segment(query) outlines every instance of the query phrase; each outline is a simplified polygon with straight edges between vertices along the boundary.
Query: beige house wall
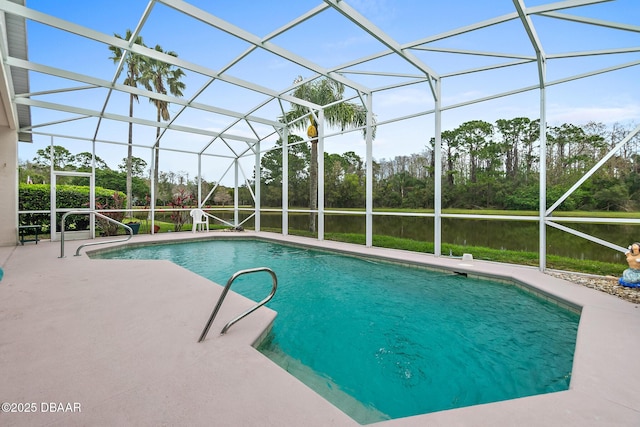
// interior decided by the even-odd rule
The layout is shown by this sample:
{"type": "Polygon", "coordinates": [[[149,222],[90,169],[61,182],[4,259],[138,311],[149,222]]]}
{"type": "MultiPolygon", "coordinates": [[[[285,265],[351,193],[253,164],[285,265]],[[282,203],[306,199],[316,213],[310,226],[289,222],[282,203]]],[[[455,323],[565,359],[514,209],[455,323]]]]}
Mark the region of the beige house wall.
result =
{"type": "Polygon", "coordinates": [[[16,131],[8,127],[0,126],[0,246],[12,246],[17,244],[17,231],[18,217],[17,213],[18,209],[17,202],[18,175],[17,168],[17,140],[18,136],[16,131]]]}

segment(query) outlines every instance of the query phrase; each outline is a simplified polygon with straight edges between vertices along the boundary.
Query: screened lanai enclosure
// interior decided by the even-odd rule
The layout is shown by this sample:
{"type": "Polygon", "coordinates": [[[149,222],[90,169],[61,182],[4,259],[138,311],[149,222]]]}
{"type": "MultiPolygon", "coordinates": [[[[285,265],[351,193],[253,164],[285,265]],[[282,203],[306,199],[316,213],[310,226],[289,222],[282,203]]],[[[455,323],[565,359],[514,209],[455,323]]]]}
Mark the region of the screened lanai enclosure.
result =
{"type": "MultiPolygon", "coordinates": [[[[419,2],[414,1],[304,0],[211,2],[204,0],[67,1],[63,3],[40,0],[0,0],[2,69],[7,82],[2,97],[19,137],[18,156],[21,162],[48,159],[52,223],[60,213],[73,209],[101,211],[95,200],[95,171],[107,165],[133,173],[137,162],[139,177],[149,183],[148,200],[130,200],[125,210],[148,212],[152,225],[157,213],[182,208],[158,203],[158,174],[176,173],[196,183],[193,203],[185,211],[197,206],[222,219],[213,197],[219,187],[233,189],[232,216],[222,221],[232,227],[250,224],[260,231],[264,214],[278,214],[281,232],[288,235],[292,215],[308,215],[315,238],[325,239],[327,219],[333,215],[353,216],[363,221],[366,246],[372,246],[379,217],[400,221],[407,217],[427,220],[431,230],[421,239],[433,241],[435,256],[443,255],[443,221],[505,221],[536,226],[540,270],[546,269],[549,230],[593,242],[606,251],[623,253],[628,242],[640,239],[640,219],[554,216],[556,211],[603,167],[610,167],[622,150],[638,150],[640,44],[639,7],[635,0],[567,0],[563,1],[515,0],[419,2]],[[489,158],[483,150],[460,149],[452,156],[456,143],[450,132],[465,123],[512,121],[518,117],[537,124],[527,152],[538,181],[536,205],[530,215],[456,213],[443,210],[443,188],[489,158]],[[561,193],[548,193],[548,129],[563,124],[620,123],[624,129],[601,145],[598,158],[561,193]],[[374,184],[382,160],[400,157],[419,157],[428,186],[422,211],[383,209],[374,205],[374,184]],[[327,205],[327,161],[332,153],[347,153],[363,162],[357,186],[363,198],[358,206],[327,205]],[[65,206],[55,201],[56,182],[66,176],[81,177],[91,189],[83,206],[65,206]],[[580,224],[592,223],[629,227],[637,234],[626,240],[581,231],[580,224]],[[308,206],[292,206],[292,183],[303,175],[308,181],[308,206]],[[84,169],[63,167],[56,159],[61,154],[84,155],[84,169]],[[266,182],[278,186],[279,205],[262,205],[266,182]],[[265,157],[278,164],[268,172],[281,171],[278,180],[265,181],[265,157]],[[452,173],[453,162],[465,162],[466,168],[452,173]],[[308,149],[304,166],[295,161],[308,149]]],[[[507,161],[493,167],[495,174],[507,174],[507,161]]],[[[502,148],[522,141],[503,138],[502,148]]],[[[631,165],[638,170],[638,151],[631,165]]],[[[128,177],[129,196],[135,183],[128,177]]]]}

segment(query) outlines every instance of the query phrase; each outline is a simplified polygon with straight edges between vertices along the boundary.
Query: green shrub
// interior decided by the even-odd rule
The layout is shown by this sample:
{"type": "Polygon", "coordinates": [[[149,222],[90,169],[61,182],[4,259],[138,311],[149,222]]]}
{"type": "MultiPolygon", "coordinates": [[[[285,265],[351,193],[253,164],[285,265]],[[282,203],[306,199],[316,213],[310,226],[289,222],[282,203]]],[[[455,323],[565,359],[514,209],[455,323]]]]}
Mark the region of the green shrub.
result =
{"type": "MultiPolygon", "coordinates": [[[[21,214],[19,220],[19,225],[41,225],[43,234],[50,232],[50,196],[51,188],[49,184],[28,184],[20,183],[19,188],[19,203],[18,207],[20,211],[47,211],[47,213],[21,214]]],[[[86,186],[60,185],[56,187],[56,205],[59,207],[85,209],[89,207],[90,193],[90,187],[86,186]]],[[[95,194],[96,206],[102,206],[108,209],[115,209],[113,198],[115,192],[125,198],[124,193],[100,187],[95,187],[95,194]]],[[[90,216],[84,215],[70,215],[66,221],[66,230],[85,230],[89,228],[90,216]]],[[[60,229],[59,225],[63,214],[57,214],[56,225],[56,231],[60,229]]]]}

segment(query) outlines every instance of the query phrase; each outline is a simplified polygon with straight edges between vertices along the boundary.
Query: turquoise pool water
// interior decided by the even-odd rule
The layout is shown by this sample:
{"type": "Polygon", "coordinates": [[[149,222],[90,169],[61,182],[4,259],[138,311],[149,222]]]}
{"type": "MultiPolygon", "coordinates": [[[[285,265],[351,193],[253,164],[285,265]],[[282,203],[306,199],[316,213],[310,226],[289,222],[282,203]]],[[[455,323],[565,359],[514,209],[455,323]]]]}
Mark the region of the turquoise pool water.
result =
{"type": "MultiPolygon", "coordinates": [[[[259,347],[261,351],[360,423],[365,423],[569,389],[579,315],[535,296],[513,285],[373,261],[331,253],[250,240],[216,240],[187,243],[149,246],[104,253],[94,257],[136,259],[167,259],[223,285],[236,270],[265,266],[275,270],[279,281],[278,291],[269,306],[278,312],[272,331],[259,347]]],[[[257,301],[265,297],[271,289],[271,278],[266,272],[239,277],[231,289],[257,301]]]]}

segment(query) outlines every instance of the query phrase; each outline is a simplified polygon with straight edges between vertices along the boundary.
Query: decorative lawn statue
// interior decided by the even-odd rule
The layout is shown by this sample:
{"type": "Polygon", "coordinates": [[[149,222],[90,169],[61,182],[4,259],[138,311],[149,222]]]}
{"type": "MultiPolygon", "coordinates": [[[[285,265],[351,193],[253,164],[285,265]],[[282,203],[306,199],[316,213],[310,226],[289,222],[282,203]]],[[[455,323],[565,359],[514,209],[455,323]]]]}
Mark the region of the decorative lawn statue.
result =
{"type": "Polygon", "coordinates": [[[640,243],[636,242],[629,246],[629,250],[626,254],[626,258],[629,268],[624,271],[622,276],[619,280],[619,284],[623,286],[630,287],[640,287],[640,243]]]}

